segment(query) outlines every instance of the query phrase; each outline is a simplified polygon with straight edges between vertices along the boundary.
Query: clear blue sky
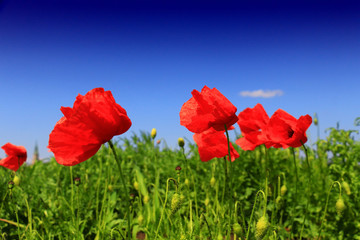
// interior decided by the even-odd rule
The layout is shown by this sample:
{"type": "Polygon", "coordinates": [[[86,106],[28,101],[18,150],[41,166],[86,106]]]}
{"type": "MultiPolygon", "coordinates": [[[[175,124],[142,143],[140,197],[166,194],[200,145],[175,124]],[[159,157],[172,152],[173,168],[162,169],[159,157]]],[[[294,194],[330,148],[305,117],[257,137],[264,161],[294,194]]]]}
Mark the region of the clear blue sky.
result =
{"type": "MultiPolygon", "coordinates": [[[[360,4],[355,1],[243,1],[237,3],[230,1],[146,1],[92,1],[68,0],[38,1],[0,0],[0,146],[8,142],[27,147],[31,159],[35,141],[39,144],[40,157],[47,157],[52,154],[47,152],[48,136],[61,116],[60,107],[72,105],[78,93],[84,94],[93,88],[100,87],[111,90],[117,102],[126,109],[133,123],[126,137],[141,130],[149,131],[154,127],[158,129],[158,138],[164,138],[170,146],[175,147],[179,136],[192,139],[192,134],[184,127],[179,124],[179,112],[182,104],[190,98],[192,89],[200,90],[205,85],[219,89],[240,111],[261,102],[270,115],[280,107],[297,118],[301,115],[318,113],[321,129],[321,137],[325,137],[324,129],[336,126],[337,121],[344,129],[356,129],[353,124],[355,118],[360,116],[360,4]],[[241,96],[240,92],[256,90],[279,90],[284,94],[267,98],[241,96]]],[[[311,140],[316,140],[316,127],[311,125],[309,132],[311,140]]],[[[0,157],[6,156],[1,149],[0,157]]]]}

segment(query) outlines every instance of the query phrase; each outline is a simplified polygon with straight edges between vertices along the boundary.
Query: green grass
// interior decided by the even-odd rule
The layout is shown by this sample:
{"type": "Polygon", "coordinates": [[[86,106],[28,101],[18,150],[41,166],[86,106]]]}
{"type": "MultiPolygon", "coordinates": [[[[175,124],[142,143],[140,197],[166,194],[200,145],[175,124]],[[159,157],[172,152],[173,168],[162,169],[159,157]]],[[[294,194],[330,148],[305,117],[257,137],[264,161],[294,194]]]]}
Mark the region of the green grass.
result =
{"type": "MultiPolygon", "coordinates": [[[[127,226],[126,195],[130,196],[131,232],[133,240],[141,231],[150,239],[229,239],[232,233],[243,240],[248,233],[248,239],[255,239],[256,224],[265,212],[269,225],[261,239],[290,239],[312,239],[318,239],[321,230],[321,239],[360,239],[360,169],[358,163],[360,159],[360,143],[353,139],[354,132],[331,128],[327,139],[318,141],[312,146],[307,145],[307,150],[310,169],[307,163],[304,148],[293,149],[266,149],[263,145],[253,151],[243,151],[234,145],[241,157],[231,164],[232,172],[232,189],[225,189],[224,159],[214,159],[208,162],[201,162],[195,146],[186,141],[184,155],[180,147],[174,150],[164,147],[160,149],[148,133],[135,134],[129,139],[120,139],[114,144],[117,152],[122,160],[122,167],[129,192],[124,192],[118,169],[110,148],[105,144],[94,157],[78,165],[67,167],[60,165],[53,159],[46,163],[39,161],[30,166],[23,165],[16,174],[20,179],[20,185],[14,185],[13,189],[9,189],[8,183],[14,177],[10,170],[1,167],[0,194],[1,201],[0,216],[0,239],[125,239],[127,226]],[[335,205],[339,198],[339,182],[342,187],[341,196],[346,206],[341,215],[337,213],[335,205]],[[80,185],[71,180],[80,177],[80,185]],[[297,165],[298,181],[296,185],[296,171],[294,162],[297,165]],[[183,169],[179,171],[174,170],[178,165],[183,169]],[[344,185],[344,181],[348,184],[351,192],[344,185]],[[309,183],[309,170],[311,170],[311,179],[309,183]]],[[[162,139],[161,147],[165,145],[162,139]]]]}

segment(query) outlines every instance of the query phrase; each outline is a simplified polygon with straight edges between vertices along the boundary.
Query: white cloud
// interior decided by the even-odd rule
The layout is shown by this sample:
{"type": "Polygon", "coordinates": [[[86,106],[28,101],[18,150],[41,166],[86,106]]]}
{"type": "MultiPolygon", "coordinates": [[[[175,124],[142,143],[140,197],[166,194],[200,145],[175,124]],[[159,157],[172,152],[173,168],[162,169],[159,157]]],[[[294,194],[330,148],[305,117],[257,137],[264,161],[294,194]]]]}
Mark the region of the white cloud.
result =
{"type": "Polygon", "coordinates": [[[259,97],[264,98],[271,98],[276,96],[280,96],[283,95],[283,91],[281,90],[266,90],[258,89],[260,90],[250,91],[243,91],[238,94],[243,97],[251,97],[255,98],[259,97]]]}

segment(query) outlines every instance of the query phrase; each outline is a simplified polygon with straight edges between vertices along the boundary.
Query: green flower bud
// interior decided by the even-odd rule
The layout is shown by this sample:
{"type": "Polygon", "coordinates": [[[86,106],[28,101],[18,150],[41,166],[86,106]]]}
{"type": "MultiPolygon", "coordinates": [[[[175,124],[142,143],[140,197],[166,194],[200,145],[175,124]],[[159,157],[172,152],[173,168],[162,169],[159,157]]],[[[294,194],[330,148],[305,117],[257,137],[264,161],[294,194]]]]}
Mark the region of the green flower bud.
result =
{"type": "Polygon", "coordinates": [[[233,226],[233,232],[237,235],[241,235],[242,233],[242,228],[240,224],[238,223],[234,223],[233,226]]]}
{"type": "Polygon", "coordinates": [[[14,184],[17,186],[21,185],[20,184],[20,179],[16,174],[13,180],[14,184]]]}
{"type": "Polygon", "coordinates": [[[211,188],[212,187],[214,187],[216,183],[216,181],[215,177],[212,177],[210,181],[211,188]]]}
{"type": "Polygon", "coordinates": [[[346,208],[346,206],[342,198],[339,198],[336,203],[335,207],[338,214],[341,215],[342,213],[346,208]]]}
{"type": "Polygon", "coordinates": [[[286,194],[287,190],[287,189],[286,185],[283,185],[280,190],[281,196],[284,196],[286,194]]]}
{"type": "Polygon", "coordinates": [[[270,225],[266,217],[264,216],[262,216],[258,221],[256,225],[256,231],[255,233],[256,239],[261,240],[265,236],[270,225]]]}
{"type": "Polygon", "coordinates": [[[184,139],[182,138],[178,138],[178,143],[179,147],[183,148],[185,144],[184,139]]]}
{"type": "Polygon", "coordinates": [[[154,139],[156,137],[157,133],[156,129],[154,127],[151,131],[151,138],[154,139]]]}
{"type": "Polygon", "coordinates": [[[184,196],[177,193],[176,193],[172,196],[171,205],[171,213],[174,214],[181,208],[183,201],[184,203],[185,198],[184,196]]]}
{"type": "Polygon", "coordinates": [[[345,191],[345,192],[347,195],[351,195],[351,192],[349,184],[345,181],[343,181],[342,184],[342,186],[345,191]]]}

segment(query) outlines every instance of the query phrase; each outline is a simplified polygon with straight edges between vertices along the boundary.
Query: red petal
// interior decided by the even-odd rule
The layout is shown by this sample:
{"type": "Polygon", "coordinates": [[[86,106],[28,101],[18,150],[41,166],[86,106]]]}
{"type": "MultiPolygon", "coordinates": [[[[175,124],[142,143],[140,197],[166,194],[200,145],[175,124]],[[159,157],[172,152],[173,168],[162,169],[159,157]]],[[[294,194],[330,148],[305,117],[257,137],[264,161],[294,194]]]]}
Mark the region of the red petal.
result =
{"type": "Polygon", "coordinates": [[[0,165],[1,166],[5,167],[14,171],[17,171],[22,164],[26,161],[27,157],[27,153],[26,149],[22,146],[16,146],[10,143],[8,143],[4,145],[3,144],[2,148],[5,152],[7,156],[6,158],[2,159],[1,158],[0,165]]]}
{"type": "Polygon", "coordinates": [[[101,88],[95,88],[87,93],[86,96],[78,95],[72,109],[63,107],[61,109],[65,116],[58,121],[50,135],[49,144],[48,148],[54,153],[56,159],[60,164],[72,166],[86,160],[95,154],[102,144],[110,140],[113,136],[121,134],[127,131],[131,127],[131,122],[127,115],[126,111],[119,105],[115,101],[110,91],[105,91],[101,88]]]}
{"type": "Polygon", "coordinates": [[[237,110],[235,106],[215,88],[211,89],[206,86],[205,85],[200,94],[197,90],[193,90],[192,93],[193,97],[184,103],[180,111],[180,124],[186,127],[190,131],[197,133],[203,132],[211,127],[215,128],[217,130],[225,130],[225,124],[228,128],[236,122],[238,118],[235,114],[237,110]]]}
{"type": "MultiPolygon", "coordinates": [[[[202,133],[197,133],[193,135],[193,139],[197,144],[200,157],[201,161],[208,161],[214,158],[219,158],[224,157],[228,155],[228,148],[227,139],[223,131],[217,131],[212,128],[202,133]]],[[[230,152],[232,161],[233,161],[240,156],[230,143],[230,152]]]]}

